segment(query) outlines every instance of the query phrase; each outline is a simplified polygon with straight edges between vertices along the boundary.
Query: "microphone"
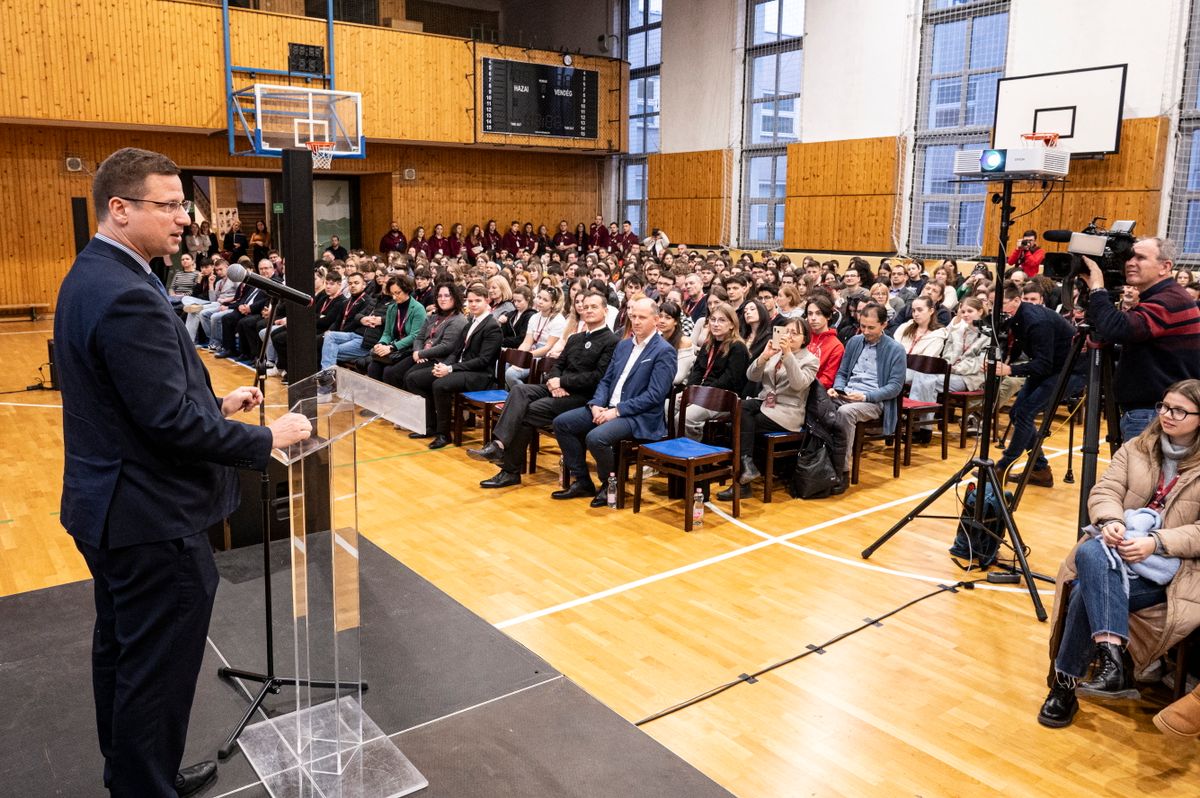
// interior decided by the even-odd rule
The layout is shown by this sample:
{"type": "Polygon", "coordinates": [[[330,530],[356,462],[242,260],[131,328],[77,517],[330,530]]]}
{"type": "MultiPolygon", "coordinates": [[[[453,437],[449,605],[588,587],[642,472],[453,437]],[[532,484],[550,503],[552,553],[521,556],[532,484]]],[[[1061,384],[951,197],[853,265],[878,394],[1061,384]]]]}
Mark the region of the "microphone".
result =
{"type": "Polygon", "coordinates": [[[1048,230],[1043,232],[1043,238],[1047,241],[1059,243],[1070,243],[1073,235],[1075,231],[1058,229],[1048,230]]]}
{"type": "Polygon", "coordinates": [[[236,283],[245,283],[263,291],[273,298],[280,299],[306,306],[312,304],[312,297],[300,291],[250,271],[240,264],[235,263],[227,266],[226,277],[236,283]]]}

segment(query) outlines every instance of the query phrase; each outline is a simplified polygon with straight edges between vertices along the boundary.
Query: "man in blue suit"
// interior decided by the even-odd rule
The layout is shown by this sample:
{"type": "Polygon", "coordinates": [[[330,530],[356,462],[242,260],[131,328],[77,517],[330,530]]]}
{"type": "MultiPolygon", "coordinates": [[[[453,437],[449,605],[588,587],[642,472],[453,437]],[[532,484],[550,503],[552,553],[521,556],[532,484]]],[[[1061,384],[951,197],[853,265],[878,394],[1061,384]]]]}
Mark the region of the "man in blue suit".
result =
{"type": "Polygon", "coordinates": [[[648,298],[639,298],[628,305],[628,323],[634,336],[622,340],[617,346],[605,374],[588,404],[557,416],[554,421],[554,431],[572,480],[568,488],[551,493],[554,499],[567,499],[592,495],[592,508],[606,505],[606,483],[614,469],[616,448],[623,439],[657,440],[666,436],[666,427],[664,406],[672,386],[678,357],[675,348],[655,331],[656,304],[648,298]],[[588,450],[592,454],[601,488],[598,492],[590,477],[586,460],[588,450]]]}
{"type": "Polygon", "coordinates": [[[92,189],[99,231],[79,255],[60,289],[54,331],[64,413],[65,466],[60,521],[75,540],[93,575],[97,616],[93,639],[93,682],[100,749],[105,759],[104,781],[113,796],[167,798],[196,792],[215,777],[216,763],[206,762],[180,770],[188,722],[218,578],[205,529],[227,516],[239,502],[235,467],[265,469],[271,450],[306,439],[312,428],[306,417],[287,413],[266,429],[226,420],[232,413],[254,409],[263,399],[257,388],[243,387],[218,400],[187,331],[174,312],[161,282],[151,272],[149,261],[176,253],[190,221],[177,166],[161,154],[129,148],[114,153],[97,168],[92,189]]]}

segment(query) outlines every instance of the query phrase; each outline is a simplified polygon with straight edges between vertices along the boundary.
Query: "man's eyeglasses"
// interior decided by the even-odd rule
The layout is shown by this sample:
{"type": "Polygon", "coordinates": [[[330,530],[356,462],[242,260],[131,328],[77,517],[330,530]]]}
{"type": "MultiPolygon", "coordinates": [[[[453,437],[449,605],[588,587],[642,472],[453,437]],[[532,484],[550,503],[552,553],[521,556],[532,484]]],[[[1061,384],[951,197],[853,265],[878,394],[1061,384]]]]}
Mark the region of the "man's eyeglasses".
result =
{"type": "Polygon", "coordinates": [[[1192,415],[1200,415],[1199,411],[1189,411],[1182,408],[1170,406],[1162,402],[1155,404],[1154,408],[1159,415],[1168,415],[1172,420],[1181,421],[1192,415]]]}
{"type": "Polygon", "coordinates": [[[118,198],[126,201],[135,202],[144,202],[165,208],[172,215],[179,213],[181,210],[190,215],[194,207],[194,203],[188,200],[180,201],[158,201],[142,198],[119,197],[118,198]]]}

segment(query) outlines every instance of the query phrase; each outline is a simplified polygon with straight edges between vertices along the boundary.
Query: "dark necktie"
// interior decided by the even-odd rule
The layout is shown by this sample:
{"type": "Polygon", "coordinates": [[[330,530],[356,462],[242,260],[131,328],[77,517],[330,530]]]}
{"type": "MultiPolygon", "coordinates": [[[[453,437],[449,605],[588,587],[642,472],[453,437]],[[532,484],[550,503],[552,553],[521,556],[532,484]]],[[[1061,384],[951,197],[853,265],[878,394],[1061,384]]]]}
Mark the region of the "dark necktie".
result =
{"type": "Polygon", "coordinates": [[[164,285],[159,277],[152,272],[148,275],[149,277],[148,282],[156,288],[163,297],[169,300],[169,295],[164,285]]]}

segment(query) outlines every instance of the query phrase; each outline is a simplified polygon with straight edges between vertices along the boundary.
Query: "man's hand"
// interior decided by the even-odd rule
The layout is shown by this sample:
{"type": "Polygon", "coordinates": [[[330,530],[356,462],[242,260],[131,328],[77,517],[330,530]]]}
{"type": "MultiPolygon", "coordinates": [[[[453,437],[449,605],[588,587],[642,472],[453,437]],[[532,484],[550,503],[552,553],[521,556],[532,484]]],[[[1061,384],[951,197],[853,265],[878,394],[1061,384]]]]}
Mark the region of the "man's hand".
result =
{"type": "Polygon", "coordinates": [[[381,317],[377,315],[363,316],[360,322],[365,326],[373,328],[379,326],[382,322],[381,317]]]}
{"type": "Polygon", "coordinates": [[[1010,364],[999,362],[996,365],[996,375],[1004,377],[1011,376],[1012,372],[1012,368],[1010,364]]]}
{"type": "Polygon", "coordinates": [[[616,419],[619,415],[617,408],[609,408],[601,410],[597,414],[595,406],[593,408],[593,419],[595,424],[600,425],[616,419]]]}
{"type": "Polygon", "coordinates": [[[251,309],[249,304],[243,304],[238,306],[238,311],[243,315],[249,315],[251,309]]]}
{"type": "Polygon", "coordinates": [[[1124,561],[1131,564],[1141,562],[1154,553],[1156,546],[1155,538],[1147,536],[1129,540],[1124,540],[1117,545],[1118,552],[1124,561]]]}
{"type": "Polygon", "coordinates": [[[309,438],[312,432],[312,424],[306,416],[295,413],[288,413],[273,421],[268,427],[272,433],[272,448],[285,448],[293,444],[309,438]]]}
{"type": "Polygon", "coordinates": [[[1088,283],[1089,289],[1096,289],[1105,287],[1103,274],[1098,264],[1093,260],[1086,256],[1082,256],[1082,260],[1088,268],[1088,283]]]}
{"type": "Polygon", "coordinates": [[[452,367],[442,363],[437,363],[432,368],[432,373],[435,378],[440,378],[446,376],[451,373],[452,367]]]}
{"type": "Polygon", "coordinates": [[[829,388],[827,391],[828,396],[832,398],[838,398],[839,394],[836,388],[829,388]]]}
{"type": "Polygon", "coordinates": [[[244,386],[236,389],[225,397],[222,401],[222,412],[224,416],[228,417],[239,411],[247,412],[257,407],[263,401],[263,396],[260,390],[254,386],[244,386]]]}
{"type": "Polygon", "coordinates": [[[377,356],[384,357],[391,353],[392,347],[388,345],[380,344],[376,344],[372,349],[372,353],[377,356]]]}

